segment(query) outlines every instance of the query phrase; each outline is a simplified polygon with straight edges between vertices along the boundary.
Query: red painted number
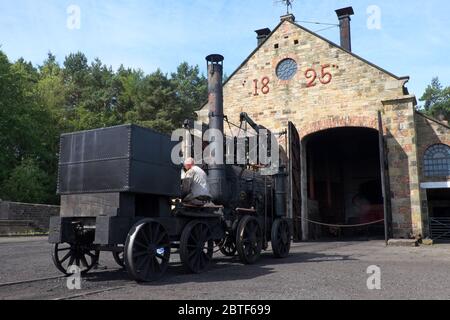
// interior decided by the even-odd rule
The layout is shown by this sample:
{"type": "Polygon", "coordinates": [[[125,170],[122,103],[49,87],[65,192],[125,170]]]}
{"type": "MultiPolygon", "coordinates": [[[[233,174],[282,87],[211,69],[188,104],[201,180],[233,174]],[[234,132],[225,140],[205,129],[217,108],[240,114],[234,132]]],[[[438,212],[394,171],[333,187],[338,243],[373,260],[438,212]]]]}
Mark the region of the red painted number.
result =
{"type": "Polygon", "coordinates": [[[267,94],[270,92],[269,83],[270,83],[270,79],[268,77],[264,77],[262,80],[262,82],[263,86],[261,92],[262,90],[262,93],[266,95],[267,94]]]}
{"type": "Polygon", "coordinates": [[[254,79],[256,80],[253,80],[254,84],[254,96],[258,96],[259,95],[258,90],[258,79],[254,79]]]}
{"type": "Polygon", "coordinates": [[[328,64],[324,65],[322,65],[321,70],[321,75],[320,82],[323,84],[329,84],[331,82],[332,78],[332,74],[328,72],[325,72],[326,69],[330,67],[330,65],[328,64]]]}
{"type": "Polygon", "coordinates": [[[325,70],[331,67],[329,64],[325,64],[327,65],[322,65],[321,68],[320,76],[318,76],[317,71],[313,68],[306,69],[305,76],[308,81],[307,83],[307,87],[312,87],[316,86],[318,77],[320,82],[321,83],[325,85],[328,84],[332,81],[332,74],[325,70]]]}
{"type": "Polygon", "coordinates": [[[310,68],[311,69],[306,70],[305,75],[305,77],[309,80],[307,84],[307,87],[312,87],[316,86],[317,73],[314,69],[310,68]]]}
{"type": "MultiPolygon", "coordinates": [[[[331,83],[333,77],[331,73],[327,69],[332,68],[330,67],[337,68],[339,67],[335,65],[325,64],[320,67],[320,75],[314,68],[310,68],[306,70],[304,75],[307,80],[307,88],[314,87],[317,85],[317,80],[324,85],[331,83]]],[[[253,90],[253,96],[259,96],[260,92],[265,95],[270,94],[270,81],[269,77],[265,77],[261,79],[261,89],[259,86],[259,79],[254,79],[253,82],[254,85],[253,90]]]]}
{"type": "MultiPolygon", "coordinates": [[[[269,88],[270,80],[268,77],[264,77],[261,82],[262,82],[262,86],[261,91],[264,95],[267,95],[270,91],[270,86],[269,88]]],[[[258,85],[259,81],[258,79],[255,79],[253,80],[254,84],[254,91],[253,95],[256,96],[260,95],[259,94],[259,89],[258,85]]]]}

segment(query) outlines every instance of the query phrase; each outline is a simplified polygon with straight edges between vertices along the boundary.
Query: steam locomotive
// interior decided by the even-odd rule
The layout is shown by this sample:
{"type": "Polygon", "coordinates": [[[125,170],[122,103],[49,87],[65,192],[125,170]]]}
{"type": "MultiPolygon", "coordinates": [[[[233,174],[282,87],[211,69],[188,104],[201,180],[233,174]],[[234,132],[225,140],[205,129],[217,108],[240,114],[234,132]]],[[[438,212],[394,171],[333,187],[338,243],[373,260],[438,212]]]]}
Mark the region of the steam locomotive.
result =
{"type": "MultiPolygon", "coordinates": [[[[170,137],[152,130],[133,125],[113,127],[67,134],[61,136],[58,184],[58,192],[61,196],[61,215],[51,219],[49,242],[54,245],[52,257],[56,267],[64,274],[71,274],[75,265],[83,275],[97,265],[100,252],[109,251],[120,266],[124,267],[132,278],[140,283],[160,279],[168,269],[171,253],[179,253],[183,265],[188,272],[203,273],[209,268],[217,248],[226,256],[238,255],[243,264],[255,264],[263,250],[267,250],[270,241],[274,257],[284,258],[289,255],[292,236],[292,220],[287,218],[286,173],[282,166],[272,175],[261,175],[258,169],[244,165],[210,164],[206,169],[213,204],[202,206],[187,205],[180,201],[181,185],[180,167],[171,161],[171,153],[176,144],[170,137]]],[[[209,127],[224,133],[223,94],[222,84],[223,70],[223,56],[211,55],[206,58],[208,63],[209,127]]],[[[242,117],[258,128],[244,113],[242,117]]]]}

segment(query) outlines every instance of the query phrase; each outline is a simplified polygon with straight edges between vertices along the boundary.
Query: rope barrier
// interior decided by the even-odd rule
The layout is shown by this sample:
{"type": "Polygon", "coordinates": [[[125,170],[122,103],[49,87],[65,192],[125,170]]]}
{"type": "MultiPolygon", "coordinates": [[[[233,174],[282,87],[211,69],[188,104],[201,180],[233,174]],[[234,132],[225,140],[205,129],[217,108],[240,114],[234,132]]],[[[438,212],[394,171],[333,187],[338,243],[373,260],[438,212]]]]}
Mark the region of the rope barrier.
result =
{"type": "Polygon", "coordinates": [[[362,224],[350,225],[346,225],[328,224],[315,221],[309,219],[301,218],[301,219],[313,224],[315,224],[323,226],[338,228],[354,228],[359,227],[368,226],[381,223],[382,222],[384,222],[384,219],[372,222],[362,224]]]}

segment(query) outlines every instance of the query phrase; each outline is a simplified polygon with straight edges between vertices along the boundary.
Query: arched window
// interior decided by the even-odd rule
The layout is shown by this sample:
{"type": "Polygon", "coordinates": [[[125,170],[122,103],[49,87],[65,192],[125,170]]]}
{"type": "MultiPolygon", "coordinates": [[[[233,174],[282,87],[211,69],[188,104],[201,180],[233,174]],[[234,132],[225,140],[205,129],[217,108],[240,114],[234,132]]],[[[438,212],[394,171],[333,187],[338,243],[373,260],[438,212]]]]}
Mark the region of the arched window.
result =
{"type": "Polygon", "coordinates": [[[445,177],[450,176],[450,146],[442,144],[436,144],[427,149],[426,153],[425,151],[424,166],[425,176],[430,177],[445,177]]]}

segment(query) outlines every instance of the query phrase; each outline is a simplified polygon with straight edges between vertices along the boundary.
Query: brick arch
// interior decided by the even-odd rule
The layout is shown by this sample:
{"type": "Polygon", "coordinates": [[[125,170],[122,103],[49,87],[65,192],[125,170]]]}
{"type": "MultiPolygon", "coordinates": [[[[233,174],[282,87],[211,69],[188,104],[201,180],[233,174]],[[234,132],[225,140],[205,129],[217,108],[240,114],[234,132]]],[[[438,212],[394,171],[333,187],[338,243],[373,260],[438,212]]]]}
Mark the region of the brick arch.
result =
{"type": "Polygon", "coordinates": [[[312,134],[322,131],[335,128],[352,127],[357,127],[368,128],[372,129],[379,130],[378,126],[378,122],[376,117],[355,116],[334,116],[314,122],[300,128],[300,133],[302,139],[312,134]]]}

